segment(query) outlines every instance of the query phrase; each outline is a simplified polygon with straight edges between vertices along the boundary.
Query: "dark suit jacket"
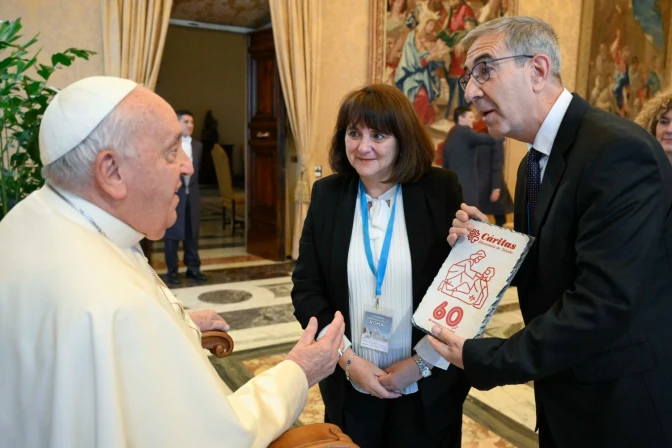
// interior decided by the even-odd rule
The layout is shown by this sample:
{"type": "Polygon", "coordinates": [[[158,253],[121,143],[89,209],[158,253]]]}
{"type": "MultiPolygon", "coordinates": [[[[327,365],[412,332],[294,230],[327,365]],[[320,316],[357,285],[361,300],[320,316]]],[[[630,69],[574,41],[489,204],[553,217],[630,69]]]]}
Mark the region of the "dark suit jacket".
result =
{"type": "Polygon", "coordinates": [[[479,145],[495,143],[497,140],[487,134],[477,133],[467,126],[455,125],[448,134],[443,145],[443,167],[453,170],[457,175],[463,191],[464,200],[468,205],[479,206],[479,183],[477,167],[477,156],[476,147],[479,145]]]}
{"type": "Polygon", "coordinates": [[[472,386],[482,389],[534,380],[538,419],[545,419],[556,444],[561,447],[672,447],[672,168],[658,142],[642,128],[615,115],[593,108],[575,94],[557,134],[541,184],[532,230],[528,228],[526,213],[525,158],[519,167],[515,206],[515,229],[537,237],[516,278],[521,309],[527,327],[508,339],[467,340],[463,349],[465,371],[472,386]]]}
{"type": "Polygon", "coordinates": [[[502,141],[497,141],[492,144],[480,145],[476,147],[479,190],[478,208],[485,214],[498,215],[502,215],[513,212],[513,202],[507,186],[504,180],[503,172],[504,150],[502,141]],[[494,189],[500,189],[500,196],[497,202],[491,202],[490,197],[494,189]]]}
{"type": "Polygon", "coordinates": [[[199,179],[200,167],[203,151],[203,146],[201,142],[192,139],[192,144],[193,164],[194,172],[189,181],[189,195],[186,194],[186,185],[184,175],[182,178],[182,185],[178,191],[179,202],[176,210],[177,214],[177,219],[174,225],[167,229],[164,239],[170,239],[184,241],[186,228],[186,219],[190,220],[193,240],[198,241],[199,230],[200,226],[200,196],[199,179]],[[190,211],[189,216],[187,216],[187,200],[188,202],[190,211]]]}
{"type": "MultiPolygon", "coordinates": [[[[315,183],[300,242],[299,256],[292,278],[294,286],[291,294],[296,317],[305,329],[311,316],[318,317],[319,331],[331,322],[336,311],[341,311],[345,319],[347,336],[351,339],[347,262],[354,218],[359,178],[354,175],[332,175],[315,183]]],[[[446,239],[452,220],[462,200],[462,194],[454,172],[433,167],[419,182],[402,185],[405,220],[411,253],[413,288],[413,306],[415,310],[450,251],[446,239]]],[[[419,391],[426,406],[440,399],[445,403],[445,413],[460,412],[469,387],[461,371],[451,366],[448,370],[434,369],[432,376],[419,382],[419,391]]],[[[344,388],[352,386],[346,382],[343,370],[338,366],[334,373],[319,384],[329,421],[343,427],[344,388]]],[[[416,344],[425,334],[414,328],[412,335],[412,345],[416,344]]],[[[432,415],[428,418],[441,418],[441,415],[432,415]]]]}

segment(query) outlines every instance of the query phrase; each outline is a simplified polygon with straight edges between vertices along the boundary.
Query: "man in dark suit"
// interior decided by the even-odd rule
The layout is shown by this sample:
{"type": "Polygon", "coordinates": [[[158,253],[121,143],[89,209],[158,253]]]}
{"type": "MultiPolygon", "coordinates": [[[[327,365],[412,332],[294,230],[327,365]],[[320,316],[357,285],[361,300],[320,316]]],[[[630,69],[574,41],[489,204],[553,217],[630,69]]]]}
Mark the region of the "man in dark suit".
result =
{"type": "MultiPolygon", "coordinates": [[[[473,30],[463,41],[467,52],[467,67],[472,70],[461,80],[468,100],[473,101],[493,136],[508,136],[528,143],[531,149],[519,168],[515,200],[515,230],[532,234],[536,240],[515,279],[526,327],[508,339],[489,338],[465,340],[440,327],[432,329],[445,344],[433,339],[432,344],[448,361],[464,369],[470,383],[479,390],[534,380],[540,447],[672,447],[672,194],[672,169],[658,142],[634,123],[591,107],[580,97],[563,89],[560,77],[560,54],[556,35],[549,25],[534,18],[514,17],[493,20],[473,30]]],[[[451,227],[450,245],[469,231],[468,218],[486,219],[476,208],[463,205],[451,227]]]]}
{"type": "Polygon", "coordinates": [[[177,219],[174,225],[167,230],[164,239],[164,251],[167,268],[167,284],[174,286],[180,284],[178,273],[178,251],[179,241],[183,241],[184,257],[183,261],[187,268],[186,277],[199,281],[205,281],[207,277],[199,271],[201,263],[198,251],[200,220],[200,193],[198,179],[203,148],[201,142],[192,139],[194,125],[193,114],[186,110],[178,110],[176,113],[182,129],[182,147],[190,158],[195,172],[190,176],[182,176],[182,185],[177,192],[179,202],[176,210],[177,214],[177,219]]]}
{"type": "MultiPolygon", "coordinates": [[[[479,191],[478,207],[485,215],[494,215],[496,225],[503,226],[506,222],[506,215],[513,212],[513,202],[507,186],[504,180],[504,149],[503,141],[496,141],[494,144],[480,145],[476,148],[479,191]]],[[[484,131],[487,132],[487,126],[484,131]]]]}
{"type": "Polygon", "coordinates": [[[492,145],[498,141],[487,134],[478,133],[472,130],[474,120],[473,113],[468,107],[457,107],[454,112],[453,117],[455,125],[449,132],[443,145],[443,168],[450,169],[456,173],[463,190],[464,202],[478,207],[479,191],[479,183],[477,167],[477,147],[481,145],[492,145]]]}

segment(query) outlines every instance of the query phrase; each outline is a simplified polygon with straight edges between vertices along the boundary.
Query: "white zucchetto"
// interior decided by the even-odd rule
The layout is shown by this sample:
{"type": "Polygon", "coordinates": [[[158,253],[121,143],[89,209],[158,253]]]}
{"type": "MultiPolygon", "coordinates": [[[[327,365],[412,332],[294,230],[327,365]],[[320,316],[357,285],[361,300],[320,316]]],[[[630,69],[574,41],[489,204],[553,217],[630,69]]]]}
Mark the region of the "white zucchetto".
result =
{"type": "Polygon", "coordinates": [[[92,133],[105,118],[138,84],[131,80],[106,76],[95,76],[82,79],[64,88],[52,99],[45,112],[39,130],[39,144],[41,161],[45,166],[55,161],[73,149],[92,133]]]}

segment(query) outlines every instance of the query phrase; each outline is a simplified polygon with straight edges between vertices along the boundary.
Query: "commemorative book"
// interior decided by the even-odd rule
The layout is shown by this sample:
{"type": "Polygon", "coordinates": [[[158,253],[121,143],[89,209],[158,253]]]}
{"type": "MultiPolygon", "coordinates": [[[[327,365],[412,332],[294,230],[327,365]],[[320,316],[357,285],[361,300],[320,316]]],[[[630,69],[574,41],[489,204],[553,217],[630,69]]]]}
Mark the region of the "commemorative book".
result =
{"type": "Polygon", "coordinates": [[[528,235],[487,223],[471,220],[474,226],[467,236],[459,238],[413,315],[412,324],[429,335],[433,326],[438,324],[465,338],[475,338],[480,337],[532,245],[534,238],[528,235]]]}

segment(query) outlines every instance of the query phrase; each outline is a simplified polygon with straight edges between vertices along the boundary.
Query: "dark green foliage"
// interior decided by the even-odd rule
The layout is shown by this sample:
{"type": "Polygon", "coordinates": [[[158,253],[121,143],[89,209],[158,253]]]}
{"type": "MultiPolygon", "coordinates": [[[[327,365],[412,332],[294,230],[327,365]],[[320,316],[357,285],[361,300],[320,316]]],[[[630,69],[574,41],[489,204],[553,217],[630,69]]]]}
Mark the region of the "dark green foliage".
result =
{"type": "Polygon", "coordinates": [[[76,58],[89,59],[95,52],[73,48],[51,55],[50,66],[38,62],[39,50],[31,54],[31,48],[37,41],[37,36],[24,43],[19,42],[22,37],[19,33],[22,27],[20,20],[0,22],[0,220],[4,217],[12,206],[43,184],[38,142],[38,134],[40,122],[49,101],[57,93],[54,89],[47,87],[47,82],[54,71],[62,67],[70,66],[76,58]]]}

